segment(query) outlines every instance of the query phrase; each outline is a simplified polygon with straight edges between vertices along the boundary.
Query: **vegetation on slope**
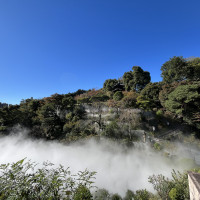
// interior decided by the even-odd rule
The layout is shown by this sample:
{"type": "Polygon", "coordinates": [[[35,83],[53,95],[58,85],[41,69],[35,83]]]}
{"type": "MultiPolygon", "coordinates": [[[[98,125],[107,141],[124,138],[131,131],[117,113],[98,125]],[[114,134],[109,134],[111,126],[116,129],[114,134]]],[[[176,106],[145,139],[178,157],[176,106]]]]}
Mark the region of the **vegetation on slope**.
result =
{"type": "MultiPolygon", "coordinates": [[[[108,134],[109,127],[105,119],[102,119],[103,109],[113,110],[117,115],[111,121],[113,125],[115,121],[120,128],[122,124],[121,118],[126,127],[135,116],[123,117],[123,109],[140,109],[160,113],[169,119],[177,120],[181,123],[187,124],[193,128],[193,132],[200,129],[200,58],[185,59],[182,57],[175,56],[161,66],[163,81],[158,83],[150,83],[150,73],[142,70],[140,66],[134,66],[130,72],[125,72],[121,79],[109,79],[104,82],[102,89],[98,90],[93,89],[88,91],[80,90],[76,92],[67,94],[57,94],[41,99],[26,99],[21,101],[20,105],[13,105],[7,106],[1,103],[0,114],[0,133],[9,133],[11,127],[18,124],[30,128],[31,134],[35,137],[41,137],[51,139],[69,138],[73,140],[91,135],[98,135],[102,132],[105,136],[113,134],[108,134]],[[85,105],[90,105],[92,109],[99,111],[94,114],[99,116],[92,119],[87,116],[85,105]]],[[[140,124],[144,125],[144,116],[140,115],[140,124]]],[[[140,128],[139,124],[134,128],[140,128]]],[[[159,125],[160,121],[155,122],[159,125]]]]}

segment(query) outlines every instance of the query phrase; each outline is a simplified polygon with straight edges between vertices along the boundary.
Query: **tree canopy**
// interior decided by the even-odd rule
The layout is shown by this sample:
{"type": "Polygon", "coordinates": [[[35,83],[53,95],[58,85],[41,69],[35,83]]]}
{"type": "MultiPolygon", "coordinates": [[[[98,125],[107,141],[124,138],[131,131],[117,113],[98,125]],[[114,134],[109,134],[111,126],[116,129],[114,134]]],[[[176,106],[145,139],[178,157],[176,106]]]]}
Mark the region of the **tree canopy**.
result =
{"type": "Polygon", "coordinates": [[[182,57],[181,56],[179,57],[174,56],[173,58],[170,58],[170,60],[164,63],[161,68],[162,73],[161,76],[163,77],[163,81],[167,83],[171,83],[175,81],[181,81],[186,79],[186,74],[187,64],[186,60],[182,57]]]}
{"type": "Polygon", "coordinates": [[[142,71],[144,70],[140,67],[138,66],[133,66],[132,69],[134,71],[126,72],[125,72],[123,76],[123,80],[125,87],[126,90],[129,91],[141,91],[150,81],[151,80],[150,73],[146,71],[142,71]]]}

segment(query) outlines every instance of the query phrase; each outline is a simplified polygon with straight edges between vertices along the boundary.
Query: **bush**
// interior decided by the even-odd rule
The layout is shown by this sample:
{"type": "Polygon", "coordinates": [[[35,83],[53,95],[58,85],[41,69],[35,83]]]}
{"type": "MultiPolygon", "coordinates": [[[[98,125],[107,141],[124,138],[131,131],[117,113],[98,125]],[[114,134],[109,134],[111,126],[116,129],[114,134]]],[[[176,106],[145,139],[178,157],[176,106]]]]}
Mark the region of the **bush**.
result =
{"type": "Polygon", "coordinates": [[[74,195],[73,200],[92,200],[92,196],[90,191],[87,187],[83,185],[79,185],[79,186],[76,190],[74,195]]]}
{"type": "Polygon", "coordinates": [[[134,192],[130,190],[127,190],[126,194],[123,200],[129,200],[134,199],[134,192]]]}
{"type": "Polygon", "coordinates": [[[169,179],[162,175],[161,174],[156,176],[157,175],[150,176],[149,178],[149,182],[154,185],[153,186],[154,190],[156,190],[158,194],[161,199],[169,199],[169,196],[171,199],[184,200],[188,200],[190,199],[189,194],[188,175],[189,174],[185,173],[175,172],[173,169],[172,175],[172,179],[169,179]]]}
{"type": "Polygon", "coordinates": [[[134,196],[134,200],[149,200],[152,195],[152,194],[145,189],[143,190],[137,190],[135,195],[134,196]]]}
{"type": "Polygon", "coordinates": [[[122,200],[121,196],[118,194],[113,194],[111,198],[111,200],[122,200]]]}
{"type": "Polygon", "coordinates": [[[96,191],[94,196],[94,200],[110,200],[110,196],[109,192],[105,189],[100,189],[96,191]]]}
{"type": "Polygon", "coordinates": [[[156,114],[158,117],[162,117],[163,115],[163,111],[162,110],[158,110],[156,113],[156,114]]]}
{"type": "Polygon", "coordinates": [[[113,99],[116,101],[120,101],[123,97],[123,93],[120,91],[118,91],[114,94],[113,99]]]}
{"type": "Polygon", "coordinates": [[[90,172],[86,170],[82,172],[80,172],[76,175],[72,175],[68,167],[66,170],[61,164],[58,168],[53,168],[51,163],[44,163],[42,168],[35,169],[36,164],[29,161],[24,163],[24,159],[15,163],[9,164],[4,164],[0,165],[0,199],[9,199],[13,200],[18,199],[27,199],[31,200],[40,199],[46,200],[47,199],[57,200],[61,199],[66,200],[77,195],[85,195],[88,197],[90,192],[89,191],[93,182],[91,180],[95,174],[95,172],[90,172]],[[79,194],[83,192],[85,194],[79,194]]]}
{"type": "Polygon", "coordinates": [[[160,151],[161,149],[161,145],[158,143],[154,143],[154,149],[160,151]]]}

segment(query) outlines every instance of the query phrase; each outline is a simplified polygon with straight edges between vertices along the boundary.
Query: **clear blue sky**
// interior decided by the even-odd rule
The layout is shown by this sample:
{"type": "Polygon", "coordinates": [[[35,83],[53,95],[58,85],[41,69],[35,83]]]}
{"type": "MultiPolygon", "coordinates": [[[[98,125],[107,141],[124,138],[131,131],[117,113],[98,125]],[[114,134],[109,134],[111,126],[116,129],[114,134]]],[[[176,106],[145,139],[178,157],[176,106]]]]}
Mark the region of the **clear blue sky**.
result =
{"type": "Polygon", "coordinates": [[[171,57],[176,56],[190,57],[191,56],[200,56],[200,0],[101,0],[0,0],[0,102],[5,102],[14,104],[19,103],[21,99],[33,97],[40,98],[56,93],[66,93],[75,91],[79,89],[101,88],[105,80],[111,78],[117,78],[122,76],[124,72],[131,70],[132,66],[137,65],[150,72],[153,82],[161,80],[160,73],[160,69],[163,63],[171,57]]]}

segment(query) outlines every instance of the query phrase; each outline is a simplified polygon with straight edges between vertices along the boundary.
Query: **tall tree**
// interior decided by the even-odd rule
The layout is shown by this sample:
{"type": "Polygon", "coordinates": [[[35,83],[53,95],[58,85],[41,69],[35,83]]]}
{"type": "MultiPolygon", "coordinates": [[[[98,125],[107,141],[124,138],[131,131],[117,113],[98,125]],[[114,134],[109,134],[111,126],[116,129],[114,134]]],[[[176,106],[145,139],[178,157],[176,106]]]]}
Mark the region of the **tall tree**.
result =
{"type": "Polygon", "coordinates": [[[151,83],[147,84],[145,88],[141,91],[141,95],[145,97],[148,100],[152,100],[153,104],[158,107],[162,106],[161,105],[159,99],[159,94],[161,90],[162,89],[161,84],[160,82],[154,82],[156,83],[151,83]]]}
{"type": "Polygon", "coordinates": [[[186,79],[186,74],[187,64],[186,60],[182,57],[178,57],[174,56],[173,58],[170,58],[170,60],[164,63],[161,68],[162,73],[161,76],[163,77],[163,81],[167,83],[171,83],[175,81],[177,81],[178,82],[186,79]]]}
{"type": "Polygon", "coordinates": [[[134,71],[126,72],[124,73],[123,77],[123,81],[125,85],[125,89],[128,91],[132,90],[133,91],[141,91],[150,81],[151,80],[150,73],[146,71],[142,71],[144,70],[140,67],[138,66],[133,66],[132,69],[134,71]]]}
{"type": "Polygon", "coordinates": [[[177,117],[181,118],[188,123],[195,126],[200,129],[200,122],[198,116],[199,111],[200,113],[200,83],[196,84],[188,85],[182,85],[178,86],[175,90],[168,95],[168,100],[165,101],[165,106],[167,109],[168,110],[175,114],[176,114],[177,117]]]}
{"type": "Polygon", "coordinates": [[[114,88],[118,82],[116,79],[108,79],[104,82],[103,89],[106,91],[113,91],[114,89],[114,88]]]}
{"type": "Polygon", "coordinates": [[[186,72],[187,74],[186,75],[189,80],[196,81],[200,81],[200,57],[194,57],[196,58],[192,58],[188,59],[188,66],[186,72]]]}

